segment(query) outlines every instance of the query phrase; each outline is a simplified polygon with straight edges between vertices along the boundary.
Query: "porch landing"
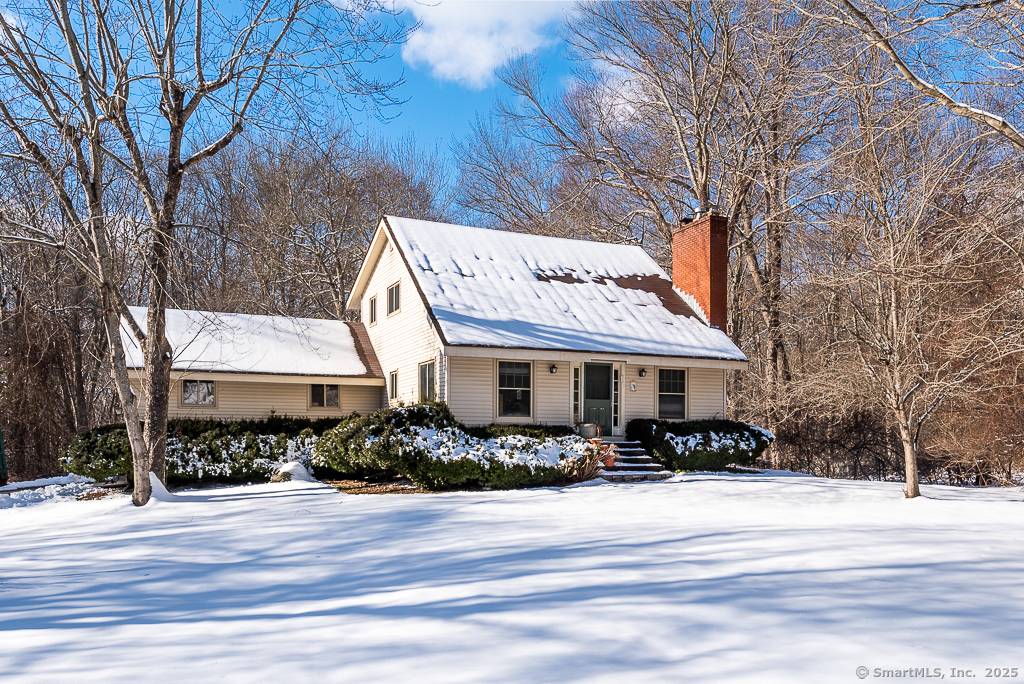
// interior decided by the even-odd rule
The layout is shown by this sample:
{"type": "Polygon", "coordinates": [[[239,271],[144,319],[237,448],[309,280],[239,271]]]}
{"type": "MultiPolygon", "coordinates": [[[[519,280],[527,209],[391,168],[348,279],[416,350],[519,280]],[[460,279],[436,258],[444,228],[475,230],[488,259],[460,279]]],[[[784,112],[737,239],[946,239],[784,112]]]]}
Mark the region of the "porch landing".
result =
{"type": "Polygon", "coordinates": [[[661,481],[672,477],[673,473],[654,460],[638,442],[625,440],[624,438],[611,436],[602,438],[605,443],[613,446],[616,456],[615,464],[609,468],[604,466],[598,475],[609,482],[630,482],[661,481]]]}

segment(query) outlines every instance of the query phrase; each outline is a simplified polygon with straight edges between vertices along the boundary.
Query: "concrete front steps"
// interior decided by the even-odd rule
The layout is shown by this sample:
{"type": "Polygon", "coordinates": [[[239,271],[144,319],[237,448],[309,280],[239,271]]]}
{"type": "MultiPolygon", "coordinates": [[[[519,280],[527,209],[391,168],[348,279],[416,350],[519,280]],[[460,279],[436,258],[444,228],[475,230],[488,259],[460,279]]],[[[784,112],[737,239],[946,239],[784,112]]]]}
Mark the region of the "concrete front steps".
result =
{"type": "Polygon", "coordinates": [[[674,474],[652,459],[638,442],[604,438],[605,443],[613,445],[616,455],[615,465],[609,468],[603,467],[599,476],[610,482],[631,482],[660,481],[670,478],[674,474]]]}

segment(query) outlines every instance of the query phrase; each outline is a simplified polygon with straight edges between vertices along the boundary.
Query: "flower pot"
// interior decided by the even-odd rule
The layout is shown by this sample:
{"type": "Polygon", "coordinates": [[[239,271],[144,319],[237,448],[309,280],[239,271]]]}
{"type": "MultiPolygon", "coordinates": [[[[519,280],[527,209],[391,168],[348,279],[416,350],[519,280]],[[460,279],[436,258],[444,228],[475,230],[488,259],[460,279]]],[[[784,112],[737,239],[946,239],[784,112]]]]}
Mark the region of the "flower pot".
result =
{"type": "Polygon", "coordinates": [[[592,439],[598,437],[600,433],[600,426],[593,423],[584,423],[579,425],[579,432],[580,436],[586,439],[592,439]]]}

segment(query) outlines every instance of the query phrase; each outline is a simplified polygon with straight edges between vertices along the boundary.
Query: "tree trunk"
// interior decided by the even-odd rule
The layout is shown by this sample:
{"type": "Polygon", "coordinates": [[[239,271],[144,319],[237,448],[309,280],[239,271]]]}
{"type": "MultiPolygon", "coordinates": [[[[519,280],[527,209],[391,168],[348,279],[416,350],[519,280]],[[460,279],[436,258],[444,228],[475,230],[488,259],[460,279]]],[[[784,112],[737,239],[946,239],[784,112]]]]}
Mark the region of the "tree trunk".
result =
{"type": "Polygon", "coordinates": [[[103,308],[103,320],[108,343],[108,348],[112,379],[121,404],[128,437],[132,453],[133,477],[133,503],[138,506],[145,505],[149,500],[151,493],[149,477],[149,462],[139,418],[136,397],[131,388],[124,352],[120,337],[120,315],[109,293],[104,292],[101,297],[103,308]]]}
{"type": "Polygon", "coordinates": [[[905,498],[915,498],[920,496],[920,488],[917,457],[917,451],[912,432],[907,421],[901,417],[898,421],[899,434],[903,450],[905,465],[905,498]]]}
{"type": "MultiPolygon", "coordinates": [[[[144,370],[147,387],[144,420],[144,433],[151,471],[166,485],[166,444],[173,352],[166,338],[166,310],[168,303],[168,286],[172,253],[175,237],[175,222],[177,200],[181,189],[184,170],[179,160],[183,125],[172,125],[166,174],[167,180],[159,213],[153,217],[154,232],[147,259],[149,273],[148,294],[146,362],[144,370]]],[[[183,122],[180,99],[176,104],[177,115],[171,118],[175,122],[183,122]]]]}
{"type": "Polygon", "coordinates": [[[146,347],[144,376],[146,385],[144,419],[144,435],[150,469],[161,481],[166,483],[166,460],[165,456],[172,357],[173,353],[166,339],[167,278],[171,243],[170,226],[163,225],[165,221],[161,220],[154,235],[148,262],[150,276],[146,331],[148,343],[146,347]]]}
{"type": "Polygon", "coordinates": [[[85,339],[81,318],[81,313],[85,300],[84,289],[86,284],[84,276],[80,270],[75,270],[72,285],[74,295],[69,323],[69,327],[71,336],[72,384],[70,388],[74,422],[74,432],[79,433],[92,427],[88,400],[86,396],[86,384],[84,370],[85,363],[84,359],[85,339]]]}

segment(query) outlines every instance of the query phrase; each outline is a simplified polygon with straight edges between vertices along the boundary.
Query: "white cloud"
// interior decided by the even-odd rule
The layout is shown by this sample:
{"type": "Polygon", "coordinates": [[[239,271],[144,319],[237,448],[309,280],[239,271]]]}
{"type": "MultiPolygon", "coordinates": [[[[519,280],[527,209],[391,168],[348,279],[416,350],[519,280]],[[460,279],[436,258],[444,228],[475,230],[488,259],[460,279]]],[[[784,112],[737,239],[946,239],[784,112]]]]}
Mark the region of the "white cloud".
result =
{"type": "Polygon", "coordinates": [[[458,82],[473,88],[483,88],[492,81],[496,70],[514,57],[532,52],[551,42],[553,25],[571,11],[572,3],[552,1],[460,0],[396,0],[397,4],[411,12],[422,25],[409,39],[402,51],[403,59],[412,66],[427,66],[436,78],[458,82]]]}

